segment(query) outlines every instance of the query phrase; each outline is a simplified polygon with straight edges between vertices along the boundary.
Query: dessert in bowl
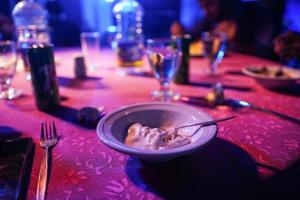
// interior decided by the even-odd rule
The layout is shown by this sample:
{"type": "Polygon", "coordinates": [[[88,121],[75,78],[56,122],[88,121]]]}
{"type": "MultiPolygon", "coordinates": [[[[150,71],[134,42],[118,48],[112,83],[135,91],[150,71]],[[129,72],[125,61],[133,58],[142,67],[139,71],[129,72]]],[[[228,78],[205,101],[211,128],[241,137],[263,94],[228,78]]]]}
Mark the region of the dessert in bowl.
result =
{"type": "Polygon", "coordinates": [[[100,120],[97,127],[97,134],[102,142],[106,145],[118,151],[129,155],[138,157],[145,160],[158,162],[167,160],[190,153],[206,145],[216,137],[217,131],[217,126],[215,125],[204,127],[200,129],[197,127],[189,127],[184,129],[180,137],[176,139],[177,136],[168,135],[167,133],[174,128],[184,125],[213,120],[212,119],[209,114],[193,107],[175,103],[166,103],[151,102],[147,103],[135,104],[123,107],[109,113],[100,120]],[[135,138],[137,139],[141,139],[146,146],[132,145],[130,143],[135,140],[128,137],[131,131],[135,130],[134,134],[142,136],[152,133],[156,140],[152,140],[150,135],[148,135],[148,139],[142,138],[135,138]],[[151,141],[156,141],[156,146],[151,144],[151,141]],[[150,131],[154,129],[154,133],[150,131]],[[144,130],[141,132],[138,130],[144,130]]]}

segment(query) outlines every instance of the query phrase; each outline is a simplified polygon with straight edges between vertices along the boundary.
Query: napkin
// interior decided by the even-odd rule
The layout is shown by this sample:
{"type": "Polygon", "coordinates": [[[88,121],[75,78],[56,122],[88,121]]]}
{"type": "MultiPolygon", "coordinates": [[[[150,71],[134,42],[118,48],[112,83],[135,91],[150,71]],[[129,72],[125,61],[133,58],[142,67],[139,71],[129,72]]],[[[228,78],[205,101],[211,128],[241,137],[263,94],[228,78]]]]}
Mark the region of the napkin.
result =
{"type": "Polygon", "coordinates": [[[28,186],[33,158],[33,150],[34,145],[31,138],[20,138],[20,139],[1,141],[0,139],[0,200],[5,199],[26,199],[26,194],[28,186]]]}

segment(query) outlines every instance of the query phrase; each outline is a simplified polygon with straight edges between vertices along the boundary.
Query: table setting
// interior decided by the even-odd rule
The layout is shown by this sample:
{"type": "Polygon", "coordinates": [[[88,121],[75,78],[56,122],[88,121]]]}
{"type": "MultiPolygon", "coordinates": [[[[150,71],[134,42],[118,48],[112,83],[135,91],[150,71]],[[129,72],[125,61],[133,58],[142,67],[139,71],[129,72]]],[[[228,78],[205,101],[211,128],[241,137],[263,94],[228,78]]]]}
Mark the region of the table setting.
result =
{"type": "MultiPolygon", "coordinates": [[[[11,85],[23,93],[7,97],[0,102],[1,115],[0,120],[1,150],[9,144],[23,143],[22,153],[27,155],[18,167],[24,169],[17,177],[28,181],[18,182],[4,188],[0,197],[5,199],[11,188],[19,188],[15,194],[25,199],[180,199],[184,198],[195,199],[201,196],[206,199],[230,198],[237,199],[283,196],[295,194],[295,174],[299,168],[300,147],[299,122],[300,117],[299,86],[297,78],[289,89],[282,90],[266,87],[244,71],[250,66],[278,66],[277,63],[248,55],[232,52],[216,61],[212,73],[205,57],[189,57],[189,67],[188,82],[181,84],[171,82],[180,66],[177,56],[182,56],[178,39],[168,38],[156,42],[169,43],[167,47],[156,44],[154,39],[148,41],[142,67],[137,67],[139,73],[123,73],[125,69],[118,66],[115,52],[109,49],[102,49],[98,54],[98,67],[87,68],[84,76],[78,76],[77,68],[84,64],[84,60],[79,60],[80,48],[54,49],[52,59],[43,61],[55,67],[55,71],[50,71],[54,76],[49,83],[54,92],[39,95],[41,80],[47,82],[47,77],[37,81],[34,67],[31,73],[31,81],[26,80],[24,71],[19,69],[12,76],[11,85]],[[167,134],[169,129],[184,126],[191,135],[184,137],[175,131],[175,137],[188,142],[178,146],[163,146],[156,150],[131,147],[124,143],[129,126],[138,122],[147,130],[157,129],[160,134],[167,134]],[[235,117],[225,122],[215,122],[228,117],[235,117]],[[288,180],[293,183],[284,186],[282,180],[288,180]],[[160,85],[163,90],[152,92],[160,85]],[[59,103],[57,99],[56,86],[59,90],[59,103]],[[203,127],[199,123],[213,122],[203,127]],[[280,188],[281,192],[273,192],[280,188]]],[[[40,64],[45,57],[38,58],[39,46],[31,55],[31,63],[40,64]]],[[[168,134],[158,142],[163,145],[171,144],[168,134]]],[[[5,169],[7,157],[4,153],[1,157],[1,170],[5,169]]],[[[5,175],[1,182],[6,183],[5,175]]],[[[13,156],[20,155],[18,150],[13,156]]]]}
{"type": "Polygon", "coordinates": [[[23,200],[27,199],[46,200],[141,199],[146,200],[181,199],[245,199],[282,199],[293,200],[300,199],[300,70],[291,67],[299,67],[300,33],[291,29],[285,33],[279,32],[295,26],[290,18],[297,9],[296,4],[288,1],[275,4],[263,1],[230,1],[160,2],[129,0],[83,1],[78,4],[65,1],[45,1],[23,0],[18,2],[4,1],[0,15],[0,200],[23,200]]]}

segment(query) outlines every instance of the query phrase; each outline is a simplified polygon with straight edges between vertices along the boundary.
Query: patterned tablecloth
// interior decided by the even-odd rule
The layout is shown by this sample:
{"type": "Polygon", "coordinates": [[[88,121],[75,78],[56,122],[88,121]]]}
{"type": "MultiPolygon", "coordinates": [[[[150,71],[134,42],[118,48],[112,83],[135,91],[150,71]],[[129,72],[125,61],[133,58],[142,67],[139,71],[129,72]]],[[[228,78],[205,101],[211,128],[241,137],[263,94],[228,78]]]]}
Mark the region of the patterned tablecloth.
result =
{"type": "MultiPolygon", "coordinates": [[[[273,197],[287,199],[291,197],[299,197],[299,179],[300,137],[300,125],[262,112],[246,109],[235,110],[223,107],[210,108],[195,104],[195,108],[204,110],[215,118],[230,115],[238,116],[234,121],[220,123],[217,139],[205,148],[192,154],[164,163],[149,163],[112,150],[99,141],[95,129],[82,127],[76,120],[76,114],[79,109],[85,106],[97,106],[104,105],[106,113],[129,104],[151,101],[150,92],[159,86],[157,81],[152,76],[147,61],[139,74],[126,75],[116,66],[114,52],[104,49],[99,57],[99,67],[94,71],[88,71],[89,78],[85,80],[74,79],[74,62],[73,57],[80,49],[65,49],[56,51],[57,70],[60,86],[60,93],[62,97],[61,107],[51,114],[38,111],[35,106],[30,81],[25,81],[23,73],[18,72],[13,82],[13,86],[22,89],[24,94],[21,98],[11,101],[0,101],[0,126],[14,129],[24,137],[32,137],[37,145],[39,140],[40,122],[53,120],[57,123],[58,132],[62,137],[58,144],[53,150],[53,159],[52,172],[48,188],[48,199],[80,199],[84,200],[97,199],[225,199],[258,199],[258,197],[273,197]]],[[[207,61],[202,58],[192,58],[190,65],[191,85],[172,85],[172,88],[184,96],[189,96],[196,99],[205,95],[209,91],[212,84],[218,81],[224,83],[226,97],[243,99],[259,106],[275,110],[294,117],[300,118],[300,94],[299,84],[291,91],[273,91],[266,89],[259,85],[252,79],[243,75],[239,69],[249,65],[277,64],[266,60],[240,54],[232,53],[225,57],[219,67],[220,76],[210,77],[206,75],[207,61]]],[[[35,199],[39,167],[43,154],[43,149],[36,145],[34,159],[27,199],[35,199]]]]}

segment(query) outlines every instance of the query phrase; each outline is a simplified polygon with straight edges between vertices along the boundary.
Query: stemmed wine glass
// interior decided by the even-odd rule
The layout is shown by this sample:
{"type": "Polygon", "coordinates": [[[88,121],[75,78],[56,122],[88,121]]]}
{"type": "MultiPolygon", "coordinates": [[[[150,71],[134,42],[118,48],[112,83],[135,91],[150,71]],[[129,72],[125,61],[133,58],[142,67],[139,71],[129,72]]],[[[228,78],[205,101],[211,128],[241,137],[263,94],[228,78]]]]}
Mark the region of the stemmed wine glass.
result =
{"type": "Polygon", "coordinates": [[[170,83],[173,78],[179,67],[180,62],[181,58],[181,46],[179,38],[158,38],[156,39],[148,39],[147,42],[146,52],[152,69],[155,76],[158,80],[160,84],[160,89],[152,92],[153,98],[162,100],[163,101],[168,101],[174,99],[178,99],[180,95],[174,91],[170,90],[170,83]]]}
{"type": "Polygon", "coordinates": [[[11,88],[11,84],[14,74],[15,76],[17,59],[16,47],[15,43],[12,41],[0,41],[0,99],[13,99],[21,95],[21,91],[17,89],[11,88]]]}
{"type": "Polygon", "coordinates": [[[217,74],[218,72],[217,68],[219,63],[220,63],[224,56],[226,51],[226,44],[227,38],[225,33],[219,32],[203,32],[201,36],[201,40],[203,43],[204,53],[205,57],[207,57],[209,61],[210,73],[213,74],[217,74]]]}

